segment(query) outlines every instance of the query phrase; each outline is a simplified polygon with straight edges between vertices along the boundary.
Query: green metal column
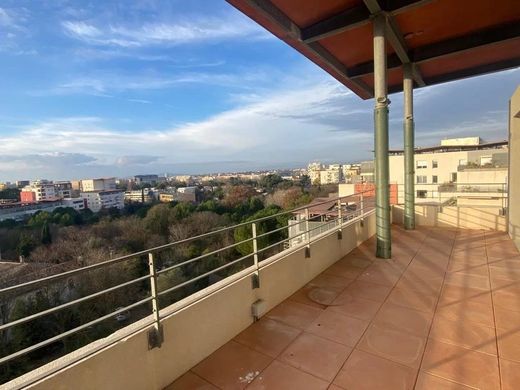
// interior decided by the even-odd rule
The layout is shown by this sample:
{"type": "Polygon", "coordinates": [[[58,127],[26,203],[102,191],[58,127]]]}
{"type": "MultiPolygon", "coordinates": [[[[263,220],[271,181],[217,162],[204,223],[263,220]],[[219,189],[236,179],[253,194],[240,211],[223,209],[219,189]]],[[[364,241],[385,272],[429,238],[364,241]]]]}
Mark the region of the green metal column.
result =
{"type": "Polygon", "coordinates": [[[387,90],[385,36],[386,20],[385,16],[381,14],[375,17],[373,21],[374,31],[373,43],[374,51],[374,97],[375,101],[374,116],[375,148],[375,174],[376,196],[376,242],[377,240],[376,256],[382,258],[386,259],[391,257],[391,238],[389,188],[389,164],[388,151],[389,147],[388,126],[388,109],[389,101],[387,97],[387,90]]]}
{"type": "Polygon", "coordinates": [[[404,225],[405,229],[415,229],[415,198],[414,179],[415,173],[414,150],[414,128],[413,105],[413,88],[412,65],[408,63],[403,65],[403,76],[404,114],[404,174],[404,225]]]}

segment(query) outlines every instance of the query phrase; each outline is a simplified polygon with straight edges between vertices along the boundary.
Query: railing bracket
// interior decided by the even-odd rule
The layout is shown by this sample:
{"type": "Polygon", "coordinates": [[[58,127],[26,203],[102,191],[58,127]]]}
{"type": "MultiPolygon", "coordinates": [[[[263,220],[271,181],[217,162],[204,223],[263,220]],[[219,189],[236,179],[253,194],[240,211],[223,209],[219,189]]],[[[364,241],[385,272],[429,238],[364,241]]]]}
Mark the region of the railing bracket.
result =
{"type": "Polygon", "coordinates": [[[258,274],[257,273],[253,273],[255,274],[252,274],[251,279],[252,285],[252,289],[255,289],[260,288],[260,279],[258,274]]]}
{"type": "Polygon", "coordinates": [[[310,258],[311,256],[310,247],[306,247],[305,250],[305,258],[310,258]]]}
{"type": "Polygon", "coordinates": [[[148,337],[148,350],[150,350],[156,348],[160,348],[163,342],[164,338],[163,329],[161,325],[157,330],[156,326],[149,330],[147,335],[148,337]]]}
{"type": "Polygon", "coordinates": [[[342,232],[340,229],[337,233],[337,238],[338,240],[342,240],[342,232]]]}

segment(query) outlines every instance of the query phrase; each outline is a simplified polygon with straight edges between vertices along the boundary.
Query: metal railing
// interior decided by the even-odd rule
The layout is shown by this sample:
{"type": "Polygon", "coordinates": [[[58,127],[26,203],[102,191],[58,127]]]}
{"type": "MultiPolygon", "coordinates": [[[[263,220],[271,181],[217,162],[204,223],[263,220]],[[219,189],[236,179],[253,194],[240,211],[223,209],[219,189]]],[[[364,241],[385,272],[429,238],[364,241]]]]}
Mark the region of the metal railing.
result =
{"type": "MultiPolygon", "coordinates": [[[[231,276],[248,269],[247,276],[252,276],[253,281],[252,288],[258,288],[260,284],[260,271],[265,261],[274,255],[282,252],[288,254],[305,247],[306,257],[310,257],[311,244],[326,234],[337,232],[340,240],[343,226],[363,219],[374,210],[373,189],[348,196],[335,198],[230,226],[127,255],[99,262],[68,271],[0,289],[0,303],[28,296],[40,290],[62,285],[75,284],[79,279],[96,272],[107,273],[112,266],[131,263],[146,264],[141,275],[109,287],[103,286],[98,290],[79,297],[70,298],[67,302],[8,321],[0,324],[0,340],[9,338],[9,332],[19,326],[28,325],[40,319],[97,299],[108,299],[112,293],[120,292],[129,287],[139,288],[139,293],[134,297],[136,301],[101,314],[84,323],[76,324],[65,330],[4,355],[0,351],[0,369],[6,364],[67,338],[89,330],[105,321],[113,320],[115,316],[126,316],[132,310],[142,310],[142,316],[148,320],[133,333],[149,327],[148,339],[150,348],[159,347],[163,341],[161,322],[165,315],[160,313],[161,309],[189,295],[180,298],[166,299],[170,295],[199,281],[204,281],[197,291],[213,283],[208,279],[215,275],[226,284],[232,283],[231,276]],[[219,235],[234,236],[238,229],[247,232],[246,238],[227,244],[223,243],[219,247],[177,262],[169,257],[175,257],[175,250],[181,250],[185,246],[202,240],[213,239],[219,242],[219,235]],[[159,287],[160,278],[191,266],[203,267],[187,278],[165,286],[159,287]],[[296,224],[303,225],[304,229],[296,234],[290,232],[290,228],[296,225],[288,223],[289,216],[304,215],[296,224]],[[309,208],[331,203],[335,202],[333,208],[329,208],[321,214],[314,213],[310,216],[309,208]],[[206,260],[222,259],[223,255],[231,252],[236,258],[224,258],[217,266],[205,264],[206,260]],[[328,220],[322,224],[311,226],[311,221],[322,216],[328,220]],[[301,245],[283,246],[296,238],[303,238],[301,245]],[[143,305],[148,305],[148,309],[143,310],[143,305]],[[164,263],[159,268],[158,262],[164,263]],[[266,227],[270,223],[272,228],[266,227]]],[[[40,365],[54,359],[55,352],[51,359],[39,357],[40,365]]],[[[90,340],[84,343],[79,343],[78,348],[96,340],[90,340]]],[[[36,367],[32,366],[28,371],[36,367]]]]}
{"type": "MultiPolygon", "coordinates": [[[[416,204],[427,203],[432,203],[441,206],[464,206],[487,207],[499,207],[505,210],[508,206],[508,183],[473,183],[453,182],[451,183],[415,183],[415,200],[416,204]]],[[[397,184],[397,203],[403,204],[405,195],[404,184],[397,184]]]]}

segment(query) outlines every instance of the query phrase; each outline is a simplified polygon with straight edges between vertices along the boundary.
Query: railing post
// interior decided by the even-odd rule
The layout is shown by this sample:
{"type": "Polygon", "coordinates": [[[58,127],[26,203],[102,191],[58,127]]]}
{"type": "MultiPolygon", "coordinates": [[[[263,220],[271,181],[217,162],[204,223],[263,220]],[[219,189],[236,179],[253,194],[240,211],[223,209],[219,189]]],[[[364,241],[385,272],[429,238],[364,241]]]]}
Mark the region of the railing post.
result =
{"type": "Polygon", "coordinates": [[[342,238],[342,227],[343,223],[342,210],[341,199],[338,199],[338,206],[337,204],[338,210],[338,230],[337,237],[340,241],[342,238]]]}
{"type": "Polygon", "coordinates": [[[364,192],[361,192],[360,197],[360,226],[363,227],[364,227],[364,207],[365,209],[364,202],[364,192]]]}
{"type": "Polygon", "coordinates": [[[256,221],[251,224],[252,231],[253,245],[253,256],[255,269],[255,273],[252,276],[252,288],[255,289],[260,287],[259,264],[258,253],[257,230],[256,221]]]}
{"type": "Polygon", "coordinates": [[[310,258],[311,254],[310,253],[310,243],[311,239],[310,232],[309,210],[307,207],[305,210],[305,229],[306,233],[305,235],[307,243],[307,245],[305,249],[305,256],[306,258],[310,258]]]}
{"type": "Polygon", "coordinates": [[[152,308],[154,320],[154,327],[148,333],[148,348],[151,349],[158,347],[160,348],[162,344],[163,340],[163,330],[160,321],[160,310],[158,298],[157,277],[156,269],[155,264],[153,253],[149,253],[148,258],[149,271],[150,279],[150,288],[152,300],[152,308]]]}

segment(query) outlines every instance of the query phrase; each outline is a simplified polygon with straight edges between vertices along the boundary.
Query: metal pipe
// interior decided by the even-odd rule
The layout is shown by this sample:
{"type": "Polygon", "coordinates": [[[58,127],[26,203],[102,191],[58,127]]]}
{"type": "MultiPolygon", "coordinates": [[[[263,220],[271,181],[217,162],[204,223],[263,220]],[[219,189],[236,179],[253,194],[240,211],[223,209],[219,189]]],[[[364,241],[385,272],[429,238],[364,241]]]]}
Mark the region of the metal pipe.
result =
{"type": "Polygon", "coordinates": [[[374,17],[373,23],[374,77],[374,96],[375,100],[374,117],[375,147],[375,171],[376,193],[376,257],[387,259],[391,257],[390,203],[389,200],[389,162],[388,151],[389,147],[388,128],[388,109],[389,101],[387,97],[386,57],[385,42],[386,18],[382,13],[374,17]]]}
{"type": "Polygon", "coordinates": [[[410,230],[415,229],[415,195],[414,180],[415,172],[414,149],[414,127],[413,104],[413,78],[412,65],[409,63],[403,65],[403,84],[404,106],[404,120],[403,124],[404,138],[404,179],[405,185],[404,214],[404,228],[410,230]]]}

